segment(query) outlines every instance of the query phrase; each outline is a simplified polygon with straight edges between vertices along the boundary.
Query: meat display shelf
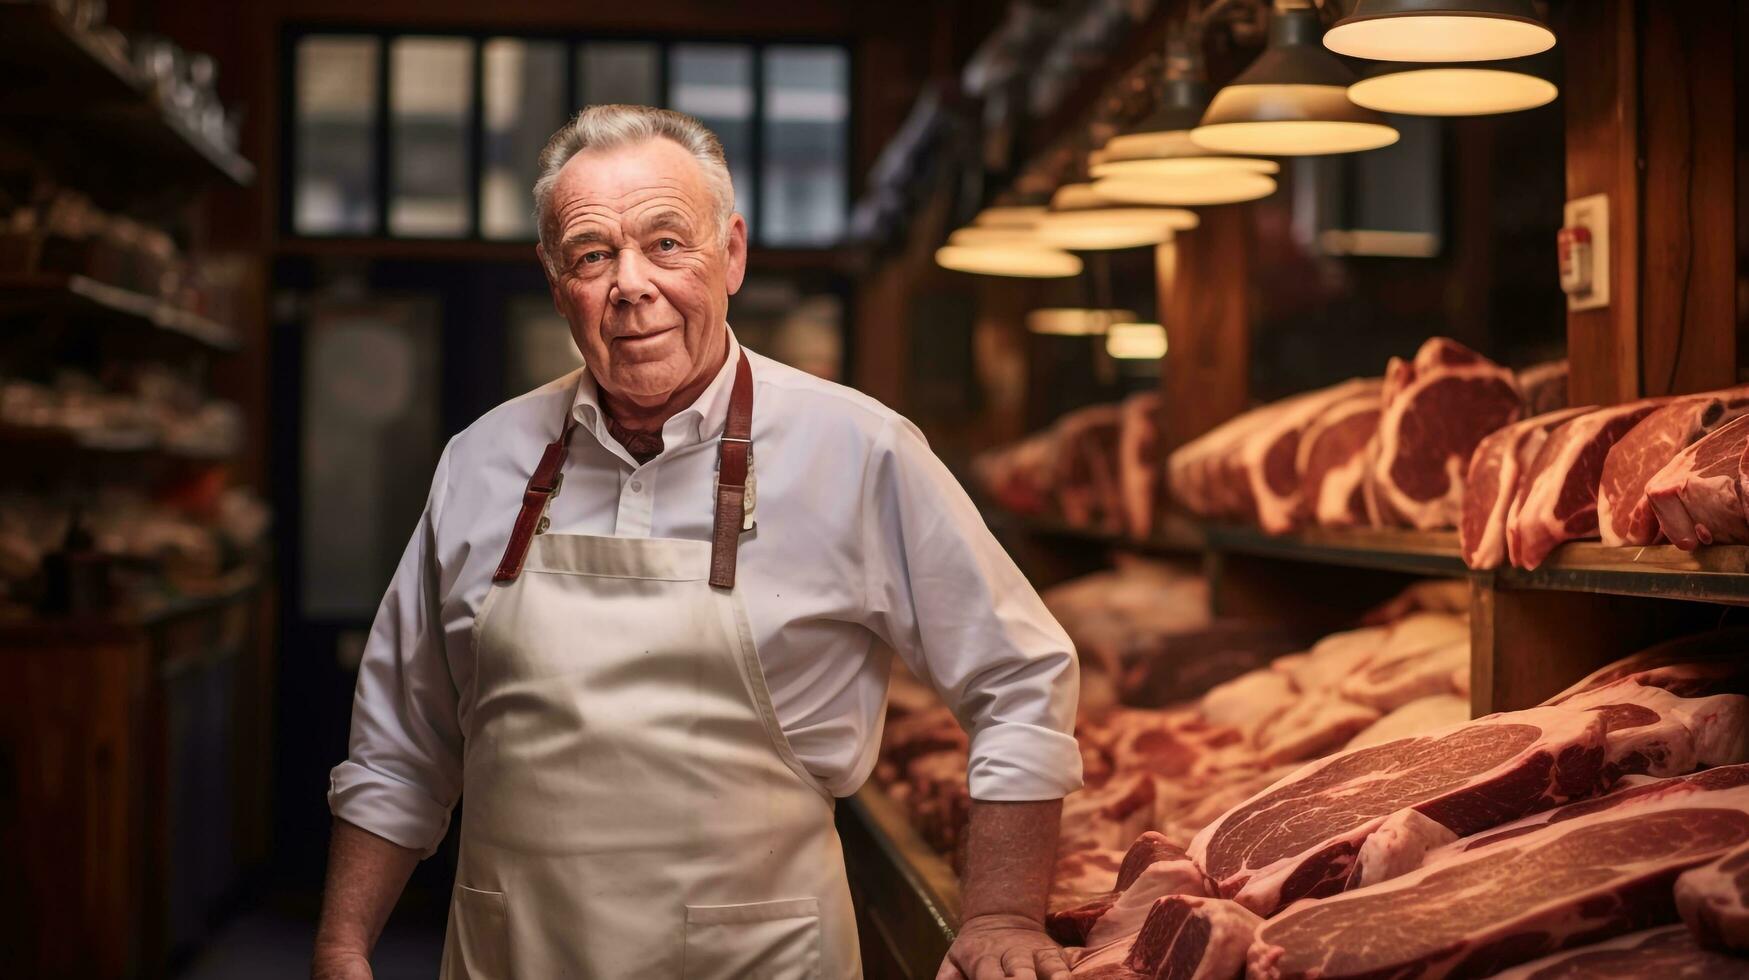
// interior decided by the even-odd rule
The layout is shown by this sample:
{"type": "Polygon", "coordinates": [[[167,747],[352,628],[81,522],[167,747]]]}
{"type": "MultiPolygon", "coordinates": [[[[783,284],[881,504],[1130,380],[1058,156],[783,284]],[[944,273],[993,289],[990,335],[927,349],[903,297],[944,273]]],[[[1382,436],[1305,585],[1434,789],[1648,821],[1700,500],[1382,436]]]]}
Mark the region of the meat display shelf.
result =
{"type": "Polygon", "coordinates": [[[1505,589],[1580,592],[1749,605],[1749,546],[1717,545],[1686,553],[1670,545],[1618,548],[1591,541],[1570,542],[1556,549],[1539,569],[1471,570],[1464,565],[1456,532],[1385,528],[1307,529],[1275,536],[1250,526],[1180,521],[1166,535],[1142,541],[1076,529],[1058,522],[1024,520],[1019,525],[1036,538],[1153,554],[1197,552],[1265,558],[1300,563],[1371,569],[1414,575],[1467,578],[1505,589]]]}
{"type": "Polygon", "coordinates": [[[960,918],[959,889],[952,867],[922,840],[899,805],[871,783],[838,804],[837,825],[844,847],[847,870],[856,905],[867,974],[872,977],[899,977],[932,980],[952,940],[960,918]]]}
{"type": "Polygon", "coordinates": [[[237,335],[229,327],[160,299],[113,286],[82,275],[44,274],[0,275],[0,313],[60,314],[125,320],[146,325],[193,340],[215,350],[229,352],[241,347],[237,335]]]}
{"type": "Polygon", "coordinates": [[[74,27],[53,3],[0,0],[0,94],[0,115],[30,126],[30,147],[78,170],[93,152],[92,139],[126,152],[131,167],[139,170],[137,188],[143,193],[159,193],[164,183],[180,184],[202,179],[218,179],[241,187],[254,181],[255,167],[235,152],[216,145],[162,105],[121,51],[107,37],[74,27]],[[53,115],[45,113],[44,105],[56,107],[53,115]]]}

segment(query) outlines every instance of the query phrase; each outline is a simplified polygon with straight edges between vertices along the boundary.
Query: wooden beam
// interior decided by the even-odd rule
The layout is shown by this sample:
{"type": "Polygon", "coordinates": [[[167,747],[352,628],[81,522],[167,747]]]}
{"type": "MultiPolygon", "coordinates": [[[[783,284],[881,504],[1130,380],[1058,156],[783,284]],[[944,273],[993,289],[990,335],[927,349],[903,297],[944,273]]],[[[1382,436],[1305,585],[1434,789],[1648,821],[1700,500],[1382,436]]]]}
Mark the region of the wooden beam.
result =
{"type": "Polygon", "coordinates": [[[1156,283],[1160,317],[1168,333],[1168,350],[1162,374],[1165,401],[1164,448],[1168,452],[1249,408],[1251,314],[1249,291],[1252,238],[1249,211],[1240,205],[1204,209],[1200,227],[1156,249],[1156,283]]]}

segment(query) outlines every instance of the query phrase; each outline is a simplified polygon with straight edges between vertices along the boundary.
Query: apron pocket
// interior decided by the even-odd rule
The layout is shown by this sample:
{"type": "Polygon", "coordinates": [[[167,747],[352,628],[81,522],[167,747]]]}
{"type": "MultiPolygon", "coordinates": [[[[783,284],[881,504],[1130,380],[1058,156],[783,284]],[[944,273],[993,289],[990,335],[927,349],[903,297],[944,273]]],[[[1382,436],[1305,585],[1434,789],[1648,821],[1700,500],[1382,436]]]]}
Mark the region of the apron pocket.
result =
{"type": "Polygon", "coordinates": [[[510,980],[507,905],[505,893],[475,889],[457,883],[453,901],[452,918],[456,948],[460,961],[456,977],[468,980],[510,980]]]}
{"type": "Polygon", "coordinates": [[[711,906],[686,906],[683,972],[684,980],[736,980],[753,977],[759,980],[817,980],[821,973],[821,925],[818,899],[810,898],[733,905],[711,906]]]}

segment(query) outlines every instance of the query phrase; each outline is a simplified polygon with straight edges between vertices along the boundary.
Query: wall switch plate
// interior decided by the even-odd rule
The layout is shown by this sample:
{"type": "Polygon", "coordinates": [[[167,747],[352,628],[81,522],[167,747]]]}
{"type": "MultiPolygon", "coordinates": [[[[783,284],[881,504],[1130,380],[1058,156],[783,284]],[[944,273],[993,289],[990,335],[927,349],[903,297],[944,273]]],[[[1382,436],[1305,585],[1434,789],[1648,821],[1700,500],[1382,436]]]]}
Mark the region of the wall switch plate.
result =
{"type": "Polygon", "coordinates": [[[1581,247],[1562,255],[1562,287],[1567,291],[1568,311],[1578,311],[1608,307],[1610,300],[1609,203],[1607,194],[1596,194],[1566,202],[1564,209],[1564,250],[1576,239],[1583,241],[1581,247]],[[1582,228],[1587,234],[1572,234],[1582,228]]]}

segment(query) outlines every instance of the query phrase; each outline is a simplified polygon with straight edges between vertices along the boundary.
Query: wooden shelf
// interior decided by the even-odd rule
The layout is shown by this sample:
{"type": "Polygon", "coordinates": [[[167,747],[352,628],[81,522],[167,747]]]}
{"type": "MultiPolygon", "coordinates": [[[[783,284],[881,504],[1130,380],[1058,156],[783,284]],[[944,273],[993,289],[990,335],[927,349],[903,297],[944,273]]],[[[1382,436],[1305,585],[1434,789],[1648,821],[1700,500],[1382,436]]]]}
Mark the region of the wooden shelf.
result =
{"type": "Polygon", "coordinates": [[[236,152],[217,146],[161,104],[124,55],[101,37],[75,28],[48,3],[0,0],[0,115],[29,128],[27,146],[75,173],[115,171],[107,152],[124,153],[131,171],[138,171],[134,189],[149,194],[161,192],[164,186],[216,181],[242,187],[253,181],[256,169],[236,152]]]}
{"type": "Polygon", "coordinates": [[[1706,546],[1691,553],[1666,545],[1631,548],[1608,547],[1596,542],[1583,541],[1564,544],[1541,567],[1532,571],[1505,567],[1488,574],[1497,588],[1565,591],[1749,605],[1749,547],[1734,545],[1706,546]]]}
{"type": "Polygon", "coordinates": [[[864,948],[885,950],[889,963],[865,965],[871,976],[933,977],[951,943],[960,920],[960,898],[957,878],[947,861],[926,844],[911,825],[901,807],[872,784],[867,784],[853,797],[839,801],[836,821],[842,839],[853,896],[856,900],[864,948]]]}
{"type": "Polygon", "coordinates": [[[28,313],[68,315],[122,320],[145,325],[192,340],[216,351],[232,352],[240,348],[240,339],[231,328],[163,300],[117,287],[81,275],[32,274],[28,275],[0,276],[0,314],[28,313]]]}
{"type": "Polygon", "coordinates": [[[1299,562],[1365,568],[1421,575],[1458,577],[1470,574],[1463,562],[1456,531],[1421,532],[1403,529],[1308,529],[1284,535],[1271,535],[1253,527],[1211,524],[1204,527],[1209,550],[1299,562]]]}

